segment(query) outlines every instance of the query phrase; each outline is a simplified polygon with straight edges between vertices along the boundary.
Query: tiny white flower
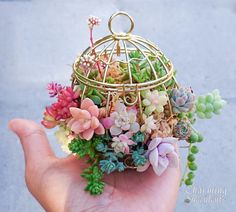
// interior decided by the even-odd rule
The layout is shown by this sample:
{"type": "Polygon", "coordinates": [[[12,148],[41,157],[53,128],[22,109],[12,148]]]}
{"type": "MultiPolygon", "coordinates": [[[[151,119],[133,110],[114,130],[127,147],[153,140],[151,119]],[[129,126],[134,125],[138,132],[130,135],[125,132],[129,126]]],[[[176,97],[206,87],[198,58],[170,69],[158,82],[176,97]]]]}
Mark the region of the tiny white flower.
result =
{"type": "Polygon", "coordinates": [[[94,65],[95,61],[95,57],[93,54],[92,56],[88,55],[83,55],[85,56],[82,56],[80,60],[80,64],[83,68],[87,69],[92,67],[94,65]]]}
{"type": "Polygon", "coordinates": [[[94,26],[98,26],[101,22],[101,19],[95,16],[90,16],[87,22],[88,22],[88,25],[91,30],[94,26]]]}
{"type": "Polygon", "coordinates": [[[143,117],[144,121],[144,124],[142,125],[140,130],[142,131],[140,132],[145,132],[149,134],[153,131],[151,130],[155,130],[157,128],[156,124],[156,120],[152,117],[154,116],[151,116],[147,117],[144,113],[143,117]]]}

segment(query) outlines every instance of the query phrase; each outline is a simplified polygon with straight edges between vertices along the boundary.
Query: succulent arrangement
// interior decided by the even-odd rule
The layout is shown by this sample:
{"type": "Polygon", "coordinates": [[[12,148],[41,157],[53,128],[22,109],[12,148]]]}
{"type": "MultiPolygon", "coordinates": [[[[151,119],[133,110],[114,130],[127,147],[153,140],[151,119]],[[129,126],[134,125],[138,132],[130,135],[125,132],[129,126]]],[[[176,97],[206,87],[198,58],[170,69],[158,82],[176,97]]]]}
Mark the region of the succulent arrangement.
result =
{"type": "Polygon", "coordinates": [[[156,78],[161,79],[167,75],[166,66],[169,71],[172,67],[169,60],[159,51],[160,57],[151,53],[146,57],[140,49],[129,49],[126,54],[128,63],[118,59],[121,52],[119,43],[115,45],[116,57],[106,51],[99,53],[95,51],[96,45],[93,41],[93,28],[99,24],[101,20],[96,17],[89,17],[88,22],[90,31],[91,53],[80,56],[75,66],[75,72],[73,76],[73,82],[71,86],[63,86],[57,83],[50,83],[47,88],[50,96],[55,99],[54,103],[46,108],[42,122],[46,128],[59,127],[55,134],[62,148],[66,153],[75,155],[79,158],[86,158],[89,165],[81,174],[88,182],[85,189],[92,195],[102,194],[105,184],[103,180],[104,174],[110,174],[116,171],[122,172],[128,169],[133,169],[138,172],[142,172],[151,167],[158,176],[162,175],[168,167],[175,168],[179,166],[179,160],[176,150],[179,140],[187,141],[189,151],[187,164],[188,170],[183,179],[186,185],[193,184],[194,173],[197,168],[195,156],[198,151],[197,143],[203,141],[203,136],[192,127],[197,118],[204,119],[210,119],[213,114],[219,114],[226,101],[221,98],[218,89],[203,96],[196,96],[191,88],[179,86],[175,79],[175,70],[170,78],[155,86],[138,90],[138,86],[152,81],[156,78]],[[123,91],[113,92],[104,90],[108,86],[123,87],[123,91]],[[82,83],[75,80],[76,73],[90,81],[82,83]],[[137,87],[136,91],[126,92],[130,82],[137,87]],[[102,82],[107,86],[95,87],[95,82],[102,82]]]}

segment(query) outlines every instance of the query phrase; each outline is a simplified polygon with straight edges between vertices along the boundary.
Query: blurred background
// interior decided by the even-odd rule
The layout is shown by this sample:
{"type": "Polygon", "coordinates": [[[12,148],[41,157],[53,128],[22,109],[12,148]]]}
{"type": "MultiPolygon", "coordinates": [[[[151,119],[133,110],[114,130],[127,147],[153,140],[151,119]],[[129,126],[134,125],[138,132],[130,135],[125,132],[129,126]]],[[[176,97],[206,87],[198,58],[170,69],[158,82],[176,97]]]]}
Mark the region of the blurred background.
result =
{"type": "MultiPolygon", "coordinates": [[[[235,194],[236,186],[236,143],[236,91],[236,0],[230,0],[183,0],[179,1],[173,0],[98,0],[72,0],[68,1],[58,0],[0,0],[0,168],[0,211],[44,211],[27,190],[24,180],[24,165],[23,154],[20,144],[17,139],[7,128],[7,124],[10,119],[16,117],[31,119],[39,123],[45,106],[51,103],[45,88],[48,82],[55,81],[65,85],[70,84],[69,80],[72,70],[71,66],[74,60],[89,44],[89,38],[86,20],[89,15],[96,15],[102,19],[101,25],[95,29],[94,35],[95,39],[109,34],[107,23],[110,16],[118,10],[123,10],[129,13],[135,20],[134,33],[150,40],[157,44],[172,61],[177,71],[177,78],[180,83],[187,86],[191,85],[196,94],[203,94],[216,88],[220,90],[222,95],[228,102],[221,116],[216,116],[211,120],[199,120],[195,128],[204,133],[205,141],[199,145],[200,151],[197,156],[198,170],[196,174],[195,183],[192,189],[181,188],[176,208],[176,212],[189,211],[200,212],[204,211],[227,212],[236,210],[235,194]]],[[[57,155],[63,156],[51,130],[47,134],[57,155]]],[[[126,29],[127,22],[119,22],[117,28],[126,29]]]]}

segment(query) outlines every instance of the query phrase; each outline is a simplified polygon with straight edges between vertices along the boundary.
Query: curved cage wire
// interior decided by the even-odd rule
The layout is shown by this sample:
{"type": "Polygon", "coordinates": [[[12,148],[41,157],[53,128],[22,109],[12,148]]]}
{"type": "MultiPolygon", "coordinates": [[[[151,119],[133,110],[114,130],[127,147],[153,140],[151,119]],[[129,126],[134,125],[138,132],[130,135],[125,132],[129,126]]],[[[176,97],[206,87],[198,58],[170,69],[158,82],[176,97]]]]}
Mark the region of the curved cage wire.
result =
{"type": "MultiPolygon", "coordinates": [[[[83,85],[82,98],[90,88],[94,88],[100,91],[104,95],[106,95],[107,103],[107,111],[109,110],[109,106],[113,96],[118,93],[121,95],[125,104],[131,106],[138,103],[140,108],[140,113],[142,110],[140,92],[153,89],[166,90],[171,87],[176,87],[177,83],[174,74],[173,66],[171,62],[161,51],[155,44],[139,36],[131,34],[134,27],[134,23],[133,18],[124,12],[117,12],[111,16],[108,22],[108,26],[111,34],[96,41],[93,47],[88,47],[75,61],[73,65],[73,85],[83,85]],[[117,33],[112,30],[112,22],[115,17],[121,15],[128,17],[131,23],[131,26],[128,32],[124,33],[117,33]],[[136,81],[132,70],[135,65],[139,69],[144,66],[149,77],[141,82],[136,81]],[[81,69],[81,63],[84,58],[92,58],[97,62],[85,71],[81,69]],[[110,77],[113,73],[113,67],[117,68],[118,65],[121,70],[120,76],[124,75],[124,77],[117,76],[114,82],[110,82],[110,77]],[[101,67],[101,71],[102,75],[98,77],[94,75],[98,68],[98,63],[101,67]],[[138,52],[138,57],[131,55],[138,52]]],[[[168,108],[172,116],[172,110],[169,101],[168,108]]],[[[137,76],[142,73],[136,73],[137,76]]]]}

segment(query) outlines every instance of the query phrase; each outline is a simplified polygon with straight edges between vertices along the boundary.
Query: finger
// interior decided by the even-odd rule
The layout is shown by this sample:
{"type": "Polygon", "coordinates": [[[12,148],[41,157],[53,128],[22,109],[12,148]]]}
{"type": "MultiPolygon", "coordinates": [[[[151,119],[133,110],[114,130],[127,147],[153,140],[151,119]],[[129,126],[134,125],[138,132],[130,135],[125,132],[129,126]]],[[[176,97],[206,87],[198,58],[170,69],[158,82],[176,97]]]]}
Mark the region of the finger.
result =
{"type": "Polygon", "coordinates": [[[21,119],[14,119],[9,122],[9,127],[13,132],[17,134],[20,139],[24,152],[25,159],[26,165],[30,160],[30,162],[35,163],[35,162],[39,163],[48,159],[49,159],[49,156],[54,157],[55,157],[48,142],[47,136],[46,135],[43,129],[41,128],[35,123],[33,121],[21,119]]]}

